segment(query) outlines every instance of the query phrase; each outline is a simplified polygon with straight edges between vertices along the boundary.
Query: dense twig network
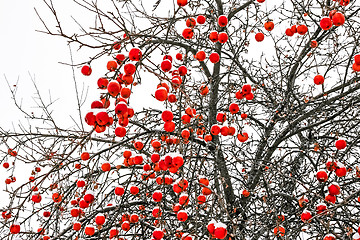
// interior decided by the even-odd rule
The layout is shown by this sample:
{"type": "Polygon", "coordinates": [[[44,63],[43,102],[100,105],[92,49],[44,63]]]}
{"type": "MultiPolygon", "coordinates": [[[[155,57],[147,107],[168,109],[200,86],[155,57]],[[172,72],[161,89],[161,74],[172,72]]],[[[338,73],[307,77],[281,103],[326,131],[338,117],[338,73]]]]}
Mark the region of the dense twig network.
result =
{"type": "Polygon", "coordinates": [[[79,66],[83,75],[90,76],[96,61],[105,57],[109,60],[103,76],[96,76],[100,95],[92,97],[91,110],[84,114],[84,94],[78,90],[74,72],[79,118],[75,128],[63,128],[58,120],[53,118],[49,107],[37,91],[36,101],[43,114],[38,116],[30,113],[17,102],[16,90],[10,88],[17,107],[25,113],[31,127],[20,126],[12,130],[0,129],[1,160],[9,175],[4,188],[9,197],[8,205],[2,206],[3,214],[0,230],[1,239],[186,239],[359,239],[360,181],[360,120],[359,116],[360,96],[359,13],[359,0],[320,1],[222,0],[131,1],[123,0],[97,1],[73,0],[96,19],[93,26],[83,26],[73,17],[80,30],[77,34],[68,32],[56,10],[55,0],[44,0],[55,21],[54,27],[36,11],[44,27],[44,33],[65,38],[71,46],[98,51],[88,61],[68,64],[76,71],[79,66]],[[164,108],[150,107],[135,112],[130,105],[141,105],[142,99],[133,97],[133,93],[149,82],[150,77],[155,85],[151,101],[164,103],[164,108]],[[14,170],[19,167],[31,168],[29,181],[15,186],[14,170]]]}

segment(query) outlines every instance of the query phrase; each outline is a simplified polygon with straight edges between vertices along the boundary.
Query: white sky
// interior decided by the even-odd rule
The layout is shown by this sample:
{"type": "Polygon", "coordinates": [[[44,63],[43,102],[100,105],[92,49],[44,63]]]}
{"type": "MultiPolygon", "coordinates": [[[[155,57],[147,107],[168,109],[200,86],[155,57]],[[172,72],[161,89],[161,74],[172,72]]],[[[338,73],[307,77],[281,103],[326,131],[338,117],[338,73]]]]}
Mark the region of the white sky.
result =
{"type": "MultiPolygon", "coordinates": [[[[69,90],[69,84],[71,84],[71,68],[58,64],[58,62],[69,62],[69,52],[66,43],[63,39],[50,36],[36,32],[35,29],[43,29],[39,20],[35,13],[34,6],[39,7],[39,10],[45,10],[42,1],[32,1],[12,0],[12,1],[0,0],[0,27],[2,34],[0,49],[1,56],[0,61],[0,98],[3,103],[0,107],[1,112],[6,111],[6,114],[1,114],[0,126],[5,127],[10,125],[13,120],[15,124],[19,116],[19,111],[15,110],[14,106],[10,98],[10,92],[5,79],[5,75],[11,85],[15,84],[19,78],[19,88],[18,95],[20,101],[22,99],[26,107],[34,106],[32,98],[34,96],[35,90],[32,86],[31,80],[29,74],[35,76],[35,80],[44,96],[49,96],[47,91],[51,88],[51,93],[55,99],[59,97],[69,90]]],[[[74,95],[69,93],[69,97],[74,95]]],[[[62,108],[63,111],[68,108],[62,108]]],[[[61,98],[65,100],[65,96],[61,98]]]]}

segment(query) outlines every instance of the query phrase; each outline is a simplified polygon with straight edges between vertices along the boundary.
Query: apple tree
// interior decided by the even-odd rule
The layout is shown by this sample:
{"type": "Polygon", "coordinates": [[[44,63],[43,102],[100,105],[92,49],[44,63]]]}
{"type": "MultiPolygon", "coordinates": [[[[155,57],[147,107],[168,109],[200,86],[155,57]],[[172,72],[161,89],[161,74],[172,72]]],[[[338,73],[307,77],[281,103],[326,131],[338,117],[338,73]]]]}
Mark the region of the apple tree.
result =
{"type": "Polygon", "coordinates": [[[359,0],[276,1],[272,0],[142,0],[73,1],[92,18],[88,26],[79,24],[79,32],[70,32],[56,9],[57,1],[43,0],[53,19],[45,19],[40,12],[36,12],[44,25],[42,32],[65,39],[72,46],[76,46],[86,60],[69,64],[76,72],[77,79],[85,79],[98,94],[88,96],[91,102],[77,102],[80,119],[73,128],[62,127],[61,119],[54,119],[46,103],[38,101],[43,113],[37,116],[20,107],[33,127],[19,127],[12,130],[1,128],[1,164],[8,179],[2,184],[9,201],[1,205],[2,215],[0,233],[1,239],[40,239],[44,240],[81,239],[178,239],[185,240],[208,239],[360,239],[360,82],[360,4],[359,0]],[[15,173],[20,167],[27,181],[17,182],[15,173]],[[94,75],[95,68],[102,70],[102,75],[94,75]],[[104,58],[107,64],[98,65],[104,58]]]}

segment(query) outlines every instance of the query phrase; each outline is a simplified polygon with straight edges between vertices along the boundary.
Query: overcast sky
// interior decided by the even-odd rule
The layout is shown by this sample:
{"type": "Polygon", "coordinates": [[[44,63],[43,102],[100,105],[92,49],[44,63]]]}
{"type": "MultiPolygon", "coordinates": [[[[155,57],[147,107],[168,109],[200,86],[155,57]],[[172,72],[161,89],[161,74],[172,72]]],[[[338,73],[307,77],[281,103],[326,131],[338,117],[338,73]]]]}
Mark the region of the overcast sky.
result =
{"type": "Polygon", "coordinates": [[[36,90],[32,86],[30,75],[34,76],[40,90],[45,96],[49,96],[47,90],[51,88],[51,93],[54,98],[60,97],[68,87],[67,85],[71,82],[71,68],[57,63],[60,62],[69,62],[70,58],[69,51],[65,40],[60,38],[50,36],[34,31],[43,29],[39,19],[36,15],[34,8],[35,7],[41,12],[45,13],[47,12],[42,1],[32,1],[14,0],[10,1],[4,0],[0,0],[0,27],[2,35],[1,39],[0,50],[1,55],[0,60],[0,95],[2,103],[0,107],[1,112],[6,111],[6,114],[1,114],[0,126],[7,126],[10,122],[18,117],[19,111],[14,110],[14,106],[10,100],[10,93],[5,80],[5,76],[11,85],[15,84],[19,80],[18,96],[19,100],[23,99],[24,106],[34,106],[32,99],[36,90]]]}

